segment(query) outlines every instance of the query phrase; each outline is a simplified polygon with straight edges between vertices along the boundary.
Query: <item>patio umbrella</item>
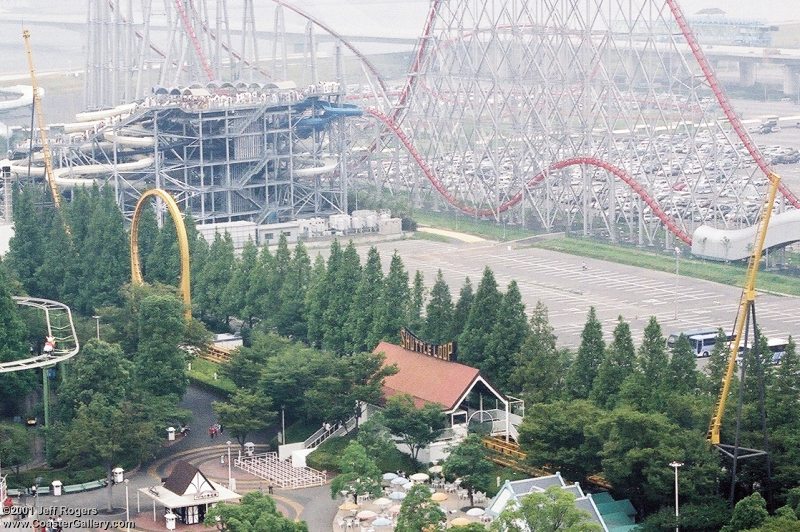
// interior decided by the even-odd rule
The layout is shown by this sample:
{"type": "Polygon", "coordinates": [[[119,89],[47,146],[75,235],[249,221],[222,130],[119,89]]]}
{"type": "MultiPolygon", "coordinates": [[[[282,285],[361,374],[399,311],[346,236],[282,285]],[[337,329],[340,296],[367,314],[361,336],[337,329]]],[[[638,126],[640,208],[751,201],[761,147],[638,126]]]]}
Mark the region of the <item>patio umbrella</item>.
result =
{"type": "Polygon", "coordinates": [[[479,517],[485,514],[485,510],[483,508],[475,507],[466,511],[466,515],[473,517],[479,517]]]}
{"type": "Polygon", "coordinates": [[[362,510],[356,514],[356,517],[360,520],[366,520],[373,519],[378,516],[377,515],[375,511],[369,510],[362,510]]]}
{"type": "Polygon", "coordinates": [[[448,495],[446,493],[442,492],[437,492],[431,495],[431,500],[438,502],[440,502],[444,501],[448,499],[448,495]]]}
{"type": "Polygon", "coordinates": [[[403,500],[406,496],[407,495],[403,492],[391,492],[393,493],[389,494],[388,498],[392,500],[403,500]]]}
{"type": "Polygon", "coordinates": [[[346,502],[339,506],[339,510],[346,511],[351,511],[356,510],[359,508],[358,504],[357,504],[353,502],[346,502]]]}
{"type": "Polygon", "coordinates": [[[383,526],[392,526],[393,523],[392,520],[384,517],[379,517],[379,518],[372,522],[372,526],[382,527],[383,526]]]}
{"type": "Polygon", "coordinates": [[[441,465],[433,465],[435,466],[431,466],[428,470],[430,473],[437,474],[441,473],[443,469],[441,465]]]}
{"type": "Polygon", "coordinates": [[[428,480],[430,478],[428,474],[419,472],[421,473],[416,473],[412,475],[409,477],[412,481],[419,482],[424,482],[428,480]]]}
{"type": "Polygon", "coordinates": [[[395,504],[388,508],[388,512],[391,514],[398,514],[401,510],[401,505],[399,504],[395,504]]]}
{"type": "Polygon", "coordinates": [[[392,472],[388,472],[383,474],[382,478],[386,481],[391,481],[396,478],[398,477],[398,475],[392,472]]]}
{"type": "Polygon", "coordinates": [[[401,485],[405,484],[409,482],[407,478],[403,477],[396,477],[391,480],[391,484],[394,485],[401,485]]]}
{"type": "Polygon", "coordinates": [[[393,502],[389,499],[384,497],[382,497],[375,500],[374,504],[380,508],[381,507],[386,507],[390,506],[393,502]]]}
{"type": "Polygon", "coordinates": [[[411,489],[414,485],[414,483],[410,481],[408,481],[401,486],[401,487],[406,490],[407,490],[411,489]]]}
{"type": "Polygon", "coordinates": [[[464,517],[458,517],[454,519],[453,519],[450,524],[455,527],[466,526],[470,525],[472,522],[471,520],[464,517]]]}

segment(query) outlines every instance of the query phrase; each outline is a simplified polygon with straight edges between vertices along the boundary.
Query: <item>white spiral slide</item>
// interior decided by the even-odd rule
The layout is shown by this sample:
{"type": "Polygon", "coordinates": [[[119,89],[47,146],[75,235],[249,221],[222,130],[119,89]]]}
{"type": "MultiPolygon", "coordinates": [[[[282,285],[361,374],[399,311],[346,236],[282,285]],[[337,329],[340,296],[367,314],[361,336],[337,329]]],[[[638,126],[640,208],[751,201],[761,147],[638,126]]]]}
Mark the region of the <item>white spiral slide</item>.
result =
{"type": "MultiPolygon", "coordinates": [[[[109,174],[115,171],[122,172],[140,170],[150,167],[153,163],[153,157],[147,157],[127,163],[83,165],[53,169],[54,177],[59,188],[71,189],[77,187],[91,187],[96,183],[95,179],[75,177],[72,176],[90,176],[102,174],[109,174]]],[[[20,161],[10,161],[6,159],[0,162],[0,167],[11,166],[11,172],[20,175],[27,175],[28,167],[15,165],[20,161]]],[[[42,177],[46,174],[43,166],[32,166],[30,170],[32,176],[42,177]]]]}

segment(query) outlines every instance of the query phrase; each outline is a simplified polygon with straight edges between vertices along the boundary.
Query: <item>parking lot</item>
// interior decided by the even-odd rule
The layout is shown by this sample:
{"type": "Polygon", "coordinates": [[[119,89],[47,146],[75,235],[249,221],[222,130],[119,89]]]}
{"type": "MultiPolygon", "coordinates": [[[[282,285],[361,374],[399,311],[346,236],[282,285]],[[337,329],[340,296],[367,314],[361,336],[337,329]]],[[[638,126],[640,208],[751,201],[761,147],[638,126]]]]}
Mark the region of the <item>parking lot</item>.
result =
{"type": "MultiPolygon", "coordinates": [[[[586,270],[582,269],[583,258],[535,248],[512,249],[508,245],[488,242],[476,243],[446,243],[418,240],[378,243],[384,269],[388,269],[391,254],[397,249],[411,275],[418,269],[424,274],[427,288],[432,286],[437,270],[441,269],[455,301],[466,276],[470,277],[476,289],[486,265],[491,266],[502,291],[511,280],[517,280],[528,314],[539,299],[549,308],[549,316],[560,346],[577,348],[589,308],[595,306],[608,342],[619,315],[631,324],[632,334],[637,345],[650,316],[657,317],[665,336],[672,332],[710,326],[731,329],[738,309],[740,289],[725,285],[628,266],[596,260],[586,259],[586,270]]],[[[760,294],[757,300],[758,321],[764,335],[786,337],[796,333],[796,316],[800,314],[800,298],[760,294]]],[[[369,246],[359,246],[359,252],[364,260],[369,246]]]]}

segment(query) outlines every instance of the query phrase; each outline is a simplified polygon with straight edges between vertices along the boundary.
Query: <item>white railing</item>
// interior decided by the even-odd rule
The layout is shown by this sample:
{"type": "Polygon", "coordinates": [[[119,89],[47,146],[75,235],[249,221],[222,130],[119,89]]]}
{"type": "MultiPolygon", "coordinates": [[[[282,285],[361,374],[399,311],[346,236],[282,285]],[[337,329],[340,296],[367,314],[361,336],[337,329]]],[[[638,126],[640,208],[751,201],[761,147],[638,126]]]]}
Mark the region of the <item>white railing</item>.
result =
{"type": "Polygon", "coordinates": [[[304,448],[307,449],[314,449],[332,437],[337,436],[342,436],[351,430],[356,426],[357,420],[355,416],[347,420],[344,425],[340,425],[336,427],[332,426],[326,429],[324,426],[318,430],[303,442],[304,448]]]}
{"type": "Polygon", "coordinates": [[[275,452],[237,458],[234,463],[235,466],[262,479],[270,481],[277,487],[287,489],[296,489],[324,485],[327,480],[327,474],[308,467],[293,467],[289,462],[280,460],[275,452]]]}

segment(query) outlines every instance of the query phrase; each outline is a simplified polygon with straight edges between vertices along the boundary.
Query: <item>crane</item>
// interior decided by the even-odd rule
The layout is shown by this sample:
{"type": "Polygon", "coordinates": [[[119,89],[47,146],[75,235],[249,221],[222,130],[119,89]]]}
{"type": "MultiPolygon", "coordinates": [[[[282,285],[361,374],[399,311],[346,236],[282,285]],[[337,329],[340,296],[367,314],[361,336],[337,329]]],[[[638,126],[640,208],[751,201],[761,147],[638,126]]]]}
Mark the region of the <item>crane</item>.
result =
{"type": "Polygon", "coordinates": [[[774,205],[776,194],[780,186],[781,178],[776,174],[770,171],[769,176],[770,184],[766,200],[759,221],[759,225],[748,265],[746,279],[741,296],[730,348],[727,365],[720,392],[708,429],[707,438],[712,445],[720,446],[720,433],[722,421],[739,350],[748,316],[754,311],[755,299],[755,284],[768,227],[774,205]]]}
{"type": "MultiPolygon", "coordinates": [[[[30,44],[30,32],[24,29],[23,34],[33,93],[33,103],[38,126],[44,159],[45,173],[48,185],[49,185],[55,207],[60,211],[61,204],[60,197],[52,166],[52,158],[46,133],[44,116],[41,106],[41,101],[33,61],[32,52],[30,44]]],[[[32,152],[28,157],[32,157],[32,152]]]]}

